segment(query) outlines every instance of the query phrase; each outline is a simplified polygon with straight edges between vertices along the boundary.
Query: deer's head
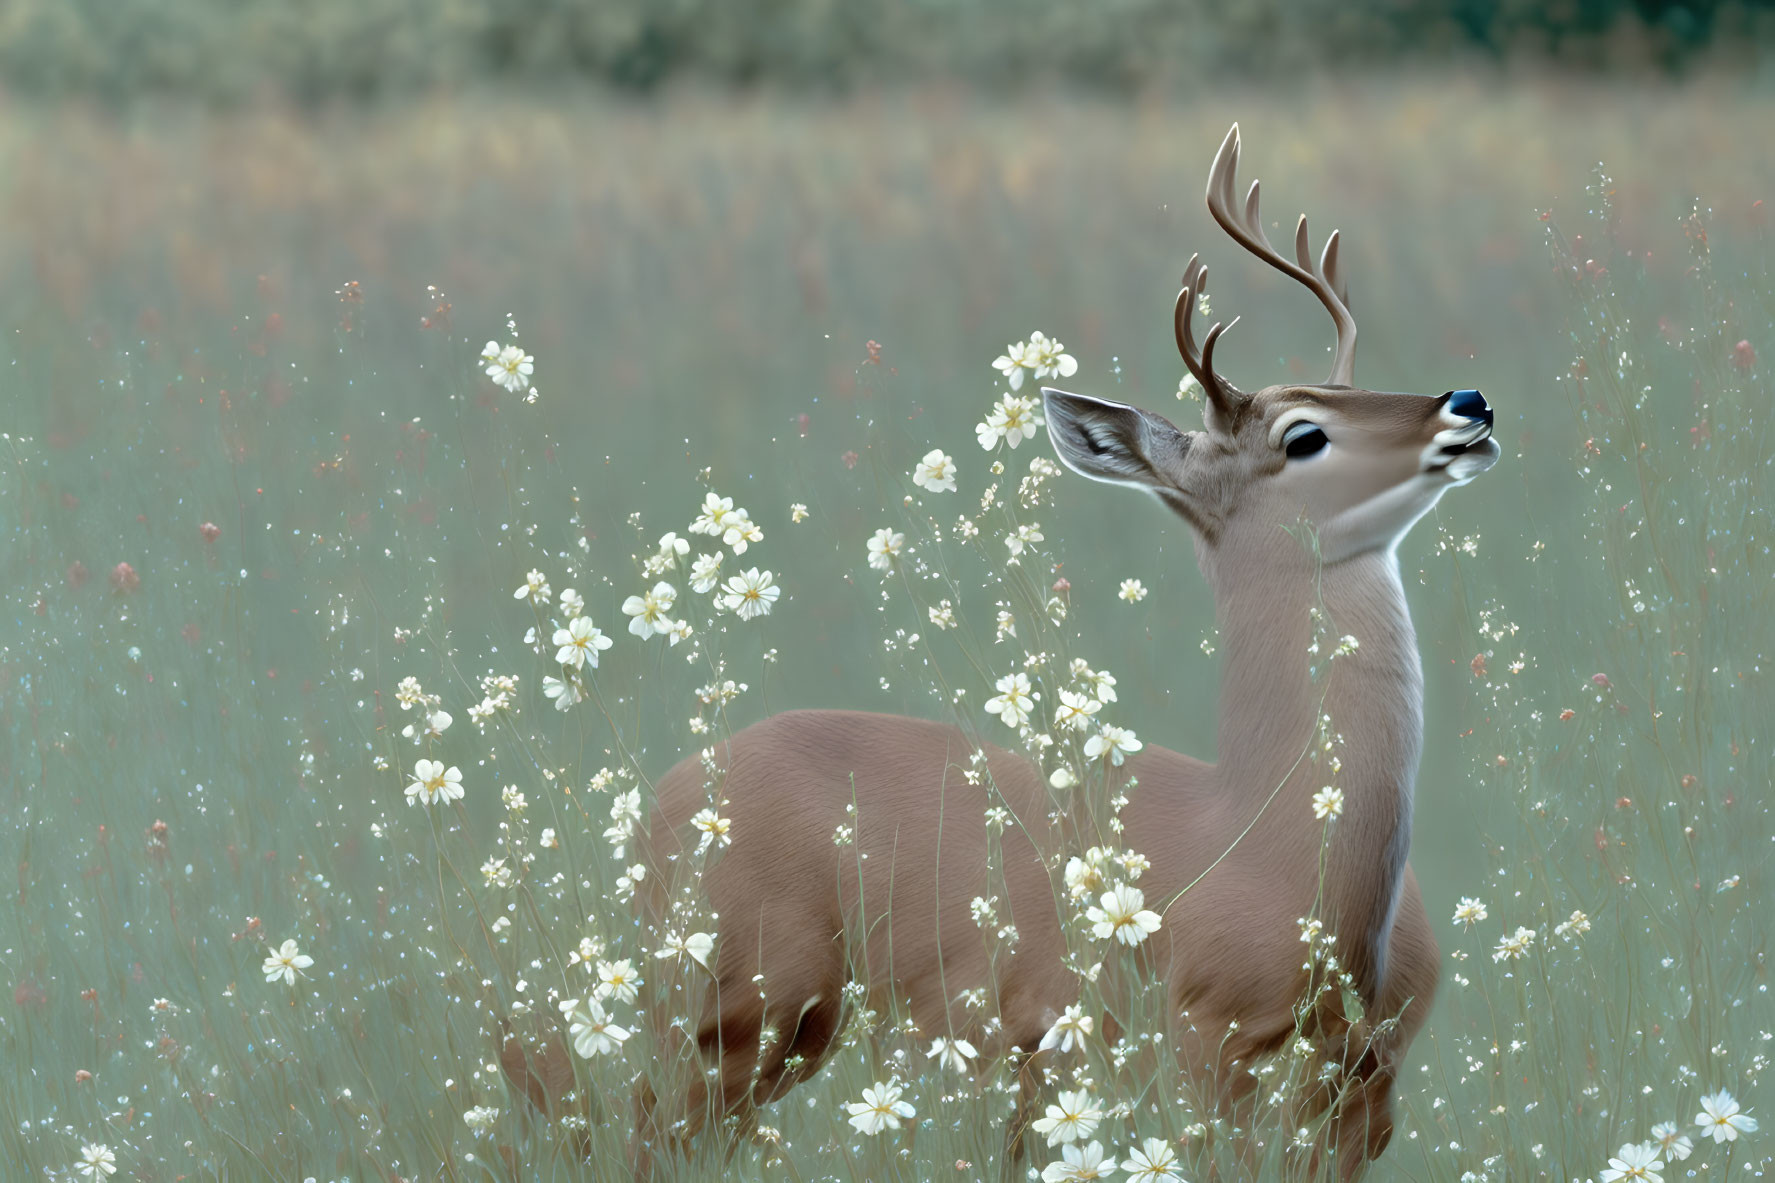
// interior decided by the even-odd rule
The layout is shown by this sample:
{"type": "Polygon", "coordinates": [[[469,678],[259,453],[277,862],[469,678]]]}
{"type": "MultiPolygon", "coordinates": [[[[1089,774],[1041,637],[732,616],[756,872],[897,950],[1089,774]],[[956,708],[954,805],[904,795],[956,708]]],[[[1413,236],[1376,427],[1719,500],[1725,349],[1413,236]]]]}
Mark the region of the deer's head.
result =
{"type": "Polygon", "coordinates": [[[1239,390],[1213,369],[1213,348],[1227,325],[1216,323],[1197,346],[1190,323],[1208,274],[1197,257],[1191,257],[1173,315],[1182,358],[1203,389],[1206,406],[1204,430],[1183,432],[1161,416],[1124,404],[1047,388],[1044,392],[1048,430],[1061,460],[1086,477],[1148,489],[1193,526],[1206,568],[1216,556],[1278,545],[1288,527],[1310,522],[1327,565],[1392,547],[1446,490],[1490,469],[1500,455],[1492,433],[1492,411],[1477,390],[1457,390],[1438,396],[1361,390],[1352,385],[1356,327],[1338,271],[1338,236],[1334,231],[1315,265],[1303,215],[1295,233],[1295,262],[1272,248],[1259,220],[1259,184],[1254,180],[1241,207],[1233,189],[1241,140],[1235,123],[1217,154],[1207,187],[1207,204],[1215,220],[1244,248],[1303,284],[1319,298],[1336,322],[1337,342],[1331,374],[1323,385],[1274,385],[1251,394],[1239,390]]]}

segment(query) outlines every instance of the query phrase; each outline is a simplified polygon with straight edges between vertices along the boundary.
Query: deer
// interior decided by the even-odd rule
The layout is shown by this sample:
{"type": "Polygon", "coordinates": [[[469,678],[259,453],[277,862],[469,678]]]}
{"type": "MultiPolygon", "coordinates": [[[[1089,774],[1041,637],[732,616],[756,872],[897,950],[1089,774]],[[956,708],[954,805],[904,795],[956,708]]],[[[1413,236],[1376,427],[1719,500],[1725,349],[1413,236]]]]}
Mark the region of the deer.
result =
{"type": "MultiPolygon", "coordinates": [[[[1146,856],[1145,898],[1171,901],[1147,950],[1172,1007],[1196,1034],[1176,1042],[1177,1068],[1231,1113],[1258,1087],[1248,1068],[1296,1038],[1304,980],[1301,921],[1315,905],[1367,1022],[1350,1039],[1336,1086],[1317,1101],[1324,1137],[1314,1165],[1355,1180],[1389,1144],[1394,1083],[1437,990],[1439,954],[1407,855],[1423,729],[1421,661],[1396,558],[1398,542],[1449,488],[1469,482],[1498,461],[1491,408],[1476,389],[1432,395],[1367,391],[1354,386],[1355,328],[1333,233],[1315,262],[1303,214],[1290,260],[1268,241],[1255,179],[1241,202],[1234,189],[1242,139],[1235,123],[1212,161],[1205,198],[1212,218],[1240,247],[1309,289],[1331,316],[1337,333],[1329,378],[1244,392],[1216,372],[1213,352],[1227,326],[1216,322],[1198,344],[1191,324],[1208,277],[1199,255],[1188,261],[1172,315],[1177,348],[1203,394],[1203,428],[1188,431],[1133,405],[1045,387],[1046,430],[1059,459],[1080,476],[1145,491],[1188,524],[1222,638],[1215,764],[1147,744],[1115,772],[1134,786],[1122,813],[1128,844],[1146,856]],[[1342,816],[1328,829],[1311,808],[1325,772],[1308,754],[1325,715],[1341,734],[1342,816]],[[1315,611],[1357,642],[1316,684],[1307,667],[1315,611]]],[[[671,1097],[639,1084],[631,1158],[644,1178],[662,1151],[685,1148],[711,1114],[744,1129],[758,1109],[819,1072],[845,1022],[847,983],[902,999],[921,1032],[967,1035],[987,1057],[1028,1055],[1079,992],[1041,847],[1050,833],[1052,796],[1040,768],[1023,754],[980,743],[955,725],[893,715],[824,709],[780,712],[714,746],[732,841],[696,887],[718,919],[718,944],[704,982],[671,1032],[698,1070],[671,1097]],[[989,959],[968,904],[987,891],[987,789],[965,774],[979,750],[999,799],[1017,816],[1002,835],[1003,906],[1020,930],[1014,956],[989,959]],[[992,1031],[957,1000],[970,987],[990,990],[1000,1022],[992,1031]],[[834,845],[835,830],[854,825],[854,848],[834,845]]],[[[710,800],[706,769],[691,757],[660,778],[644,857],[654,871],[640,907],[649,923],[664,924],[671,868],[694,846],[687,821],[710,800]]],[[[660,1021],[672,1007],[656,995],[647,1013],[660,1021]]]]}

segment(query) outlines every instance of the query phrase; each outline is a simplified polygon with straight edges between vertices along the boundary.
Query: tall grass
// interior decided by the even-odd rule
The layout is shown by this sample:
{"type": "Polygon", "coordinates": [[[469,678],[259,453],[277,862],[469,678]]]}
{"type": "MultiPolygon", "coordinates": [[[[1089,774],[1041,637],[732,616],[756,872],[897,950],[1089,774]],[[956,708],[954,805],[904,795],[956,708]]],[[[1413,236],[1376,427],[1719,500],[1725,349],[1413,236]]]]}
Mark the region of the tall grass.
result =
{"type": "MultiPolygon", "coordinates": [[[[564,165],[583,130],[421,118],[371,123],[339,186],[272,159],[320,160],[323,142],[276,120],[231,131],[250,166],[232,172],[184,137],[169,158],[220,178],[221,200],[161,185],[142,146],[80,121],[12,125],[12,152],[53,130],[101,163],[61,164],[11,195],[51,249],[9,260],[28,294],[5,303],[18,412],[4,431],[7,634],[0,647],[0,731],[19,888],[0,933],[14,1003],[3,1012],[0,1159],[31,1175],[67,1173],[88,1143],[110,1146],[123,1178],[613,1178],[636,1075],[664,1072],[645,1021],[618,989],[599,1004],[631,1037],[580,1056],[557,1004],[597,993],[599,964],[627,960],[657,990],[703,972],[632,918],[633,826],[665,768],[776,709],[827,702],[955,719],[993,743],[1018,739],[980,707],[1015,668],[1061,683],[1076,657],[1119,678],[1111,714],[1146,741],[1211,755],[1215,637],[1181,529],[1049,472],[1045,438],[986,454],[971,431],[1004,389],[990,363],[1008,338],[1044,327],[1081,359],[1074,385],[1188,418],[1163,326],[1182,231],[1169,220],[1130,236],[1079,170],[1037,185],[1031,160],[1112,167],[1192,202],[1216,126],[1135,161],[1166,121],[1129,133],[1112,110],[1062,108],[1064,138],[988,108],[939,133],[868,113],[795,125],[828,156],[787,146],[756,112],[691,111],[648,167],[564,165]],[[571,586],[612,644],[558,712],[546,695],[571,586]],[[785,589],[769,615],[746,621],[689,586],[697,555],[723,553],[722,581],[757,565],[785,589]],[[734,498],[764,534],[746,549],[689,528],[709,491],[734,498]],[[623,604],[664,580],[689,637],[632,636],[623,604]],[[488,337],[534,354],[537,400],[488,381],[480,354],[488,337]],[[421,758],[461,770],[461,801],[406,802],[421,758]],[[134,171],[149,195],[113,217],[85,183],[134,171]],[[932,493],[909,475],[932,446],[956,457],[959,490],[932,493]],[[313,960],[289,984],[262,966],[286,938],[313,960]],[[895,561],[871,568],[865,542],[878,528],[906,535],[895,561]],[[1015,564],[1003,536],[1038,521],[1015,564]],[[1151,590],[1133,604],[1115,597],[1130,576],[1151,590]],[[693,544],[661,565],[667,531],[693,544]],[[752,171],[748,144],[787,167],[752,171]],[[538,571],[551,596],[513,596],[538,571]]],[[[1699,1097],[1727,1088],[1760,1117],[1773,1017],[1766,996],[1771,609],[1768,246],[1755,214],[1654,216],[1666,190],[1594,178],[1581,208],[1544,199],[1566,167],[1552,147],[1527,150],[1537,169],[1465,198],[1473,149],[1495,161],[1547,112],[1522,99],[1463,112],[1460,92],[1430,107],[1444,156],[1363,146],[1377,175],[1347,235],[1373,252],[1358,302],[1376,385],[1441,390],[1477,368],[1502,415],[1505,463],[1422,524],[1402,552],[1432,687],[1416,858],[1448,961],[1438,1015],[1416,1045],[1384,1178],[1586,1178],[1672,1120],[1696,1143],[1665,1177],[1761,1176],[1768,1135],[1700,1142],[1699,1097]],[[1494,236],[1464,286],[1444,277],[1469,217],[1494,236]],[[1483,902],[1484,919],[1448,922],[1461,897],[1483,902]]],[[[857,997],[835,1062],[766,1114],[726,1166],[713,1139],[674,1171],[686,1178],[992,1178],[1016,1084],[1004,1065],[946,1068],[891,1008],[857,997]],[[902,1130],[860,1135],[843,1106],[893,1078],[917,1113],[902,1130]]],[[[1086,1013],[1123,1020],[1122,1045],[1091,1037],[1080,1057],[1108,1150],[1166,1138],[1193,1179],[1228,1148],[1209,1101],[1183,1091],[1149,1040],[1173,1019],[1086,989],[1086,1013]]],[[[1405,119],[1372,93],[1330,104],[1261,170],[1274,202],[1315,204],[1359,147],[1336,128],[1405,119]]],[[[1220,265],[1214,302],[1274,339],[1320,342],[1309,300],[1220,265]]],[[[603,112],[609,143],[640,145],[647,117],[603,112]]],[[[1280,1105],[1259,1134],[1272,1165],[1287,1161],[1280,1105]]],[[[1725,141],[1758,118],[1749,104],[1697,136],[1725,141]]],[[[1621,122],[1593,132],[1644,173],[1621,122]]],[[[1680,110],[1638,128],[1663,143],[1686,126],[1680,110]]],[[[720,928],[691,912],[672,935],[720,928]]],[[[1015,940],[983,911],[982,940],[1015,940]]],[[[1225,363],[1264,373],[1256,349],[1225,363]]]]}
{"type": "Polygon", "coordinates": [[[1704,1142],[1691,1122],[1700,1096],[1722,1088],[1755,1097],[1771,1053],[1766,892],[1771,834],[1764,730],[1773,705],[1759,667],[1770,647],[1768,513],[1771,443],[1767,372],[1755,351],[1771,325],[1767,241],[1761,231],[1724,247],[1708,238],[1710,211],[1701,203],[1654,238],[1636,243],[1620,232],[1615,182],[1598,167],[1582,219],[1545,227],[1554,278],[1566,291],[1571,359],[1558,380],[1575,421],[1580,531],[1563,557],[1541,535],[1556,515],[1538,515],[1504,561],[1546,570],[1539,604],[1507,603],[1483,542],[1470,551],[1450,530],[1440,542],[1451,584],[1469,611],[1475,719],[1464,739],[1470,785],[1514,806],[1483,837],[1492,870],[1472,887],[1489,919],[1464,925],[1450,944],[1452,990],[1413,1106],[1427,1163],[1448,1152],[1497,1178],[1591,1174],[1619,1144],[1647,1140],[1655,1124],[1673,1122],[1699,1145],[1665,1169],[1678,1177],[1762,1176],[1769,1158],[1756,1144],[1704,1142]],[[1658,283],[1650,261],[1661,254],[1681,261],[1678,282],[1658,283]],[[1525,929],[1533,935],[1519,955],[1502,938],[1525,929]]]}

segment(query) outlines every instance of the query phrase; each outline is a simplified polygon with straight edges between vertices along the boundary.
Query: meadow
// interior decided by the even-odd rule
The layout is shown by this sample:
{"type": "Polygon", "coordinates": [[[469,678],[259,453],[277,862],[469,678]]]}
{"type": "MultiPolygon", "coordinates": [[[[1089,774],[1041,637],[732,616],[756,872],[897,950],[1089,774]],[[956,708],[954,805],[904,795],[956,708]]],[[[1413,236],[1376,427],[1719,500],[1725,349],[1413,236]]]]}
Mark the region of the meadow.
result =
{"type": "MultiPolygon", "coordinates": [[[[679,759],[778,709],[827,704],[957,720],[993,744],[1019,740],[981,705],[1035,651],[1115,673],[1114,721],[1149,742],[1212,758],[1218,662],[1212,605],[1181,522],[1050,466],[1046,437],[983,451],[974,428],[1009,391],[993,359],[1039,330],[1078,360],[1066,386],[1198,422],[1170,334],[1171,299],[1192,251],[1212,264],[1216,316],[1243,315],[1217,360],[1243,386],[1318,377],[1328,336],[1314,301],[1228,244],[1201,207],[1208,161],[1235,118],[1272,219],[1341,227],[1363,343],[1357,378],[1375,390],[1482,389],[1498,413],[1499,467],[1446,498],[1399,549],[1428,683],[1413,855],[1446,964],[1435,1014],[1401,1083],[1399,1129],[1372,1179],[1601,1179],[1626,1147],[1654,1143],[1664,1179],[1762,1178],[1775,1163],[1763,1079],[1775,1044],[1768,985],[1775,578],[1770,361],[1775,355],[1766,97],[1718,84],[1630,88],[1497,74],[1122,103],[1050,93],[1010,104],[943,87],[814,103],[681,92],[648,102],[485,94],[313,113],[0,107],[0,308],[8,382],[0,428],[0,753],[16,904],[0,913],[0,960],[13,997],[0,1011],[0,1162],[27,1178],[411,1180],[619,1179],[631,1083],[655,1061],[624,975],[696,978],[695,947],[665,948],[632,917],[632,854],[654,779],[679,759]],[[573,672],[556,652],[579,615],[613,642],[573,672]],[[731,581],[754,568],[781,591],[765,613],[740,613],[731,581]],[[1719,1141],[1695,1117],[1724,1091],[1750,1116],[1719,1141]],[[662,631],[638,637],[625,607],[663,582],[662,631]],[[931,448],[954,457],[956,491],[913,484],[931,448]],[[712,495],[748,512],[739,529],[697,530],[712,495]],[[592,1006],[624,1035],[579,1038],[592,1006]]],[[[712,1145],[667,1173],[685,1179],[994,1179],[1011,1083],[1003,1066],[956,1066],[858,999],[834,1064],[767,1112],[728,1163],[712,1145]],[[878,1082],[898,1082],[916,1116],[872,1135],[845,1109],[878,1082]]],[[[1122,1044],[1087,1039],[1055,1072],[1102,1111],[1089,1138],[1118,1160],[1158,1137],[1188,1180],[1229,1168],[1233,1132],[1126,1030],[1122,1044]]],[[[1254,1133],[1267,1177],[1304,1169],[1275,1104],[1254,1133]]],[[[1061,1162],[1062,1146],[1035,1145],[1030,1171],[1061,1162]]]]}

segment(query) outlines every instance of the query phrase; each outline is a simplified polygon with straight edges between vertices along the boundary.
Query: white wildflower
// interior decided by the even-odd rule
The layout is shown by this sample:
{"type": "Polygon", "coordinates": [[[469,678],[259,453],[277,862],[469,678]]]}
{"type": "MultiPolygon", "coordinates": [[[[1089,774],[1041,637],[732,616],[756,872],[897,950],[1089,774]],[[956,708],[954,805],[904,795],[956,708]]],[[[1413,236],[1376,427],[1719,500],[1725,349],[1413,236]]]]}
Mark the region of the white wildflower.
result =
{"type": "Polygon", "coordinates": [[[849,1123],[864,1135],[876,1135],[887,1129],[899,1129],[903,1120],[915,1117],[915,1109],[911,1104],[900,1099],[905,1089],[896,1081],[878,1082],[864,1090],[862,1101],[848,1103],[849,1123]]]}
{"type": "Polygon", "coordinates": [[[668,569],[675,569],[679,559],[687,555],[690,547],[689,540],[680,536],[675,532],[668,532],[660,538],[655,558],[661,570],[668,569]]]}
{"type": "Polygon", "coordinates": [[[516,589],[513,598],[518,599],[530,598],[536,604],[545,604],[549,602],[551,593],[547,578],[541,571],[532,569],[528,574],[525,584],[516,589]]]}
{"type": "Polygon", "coordinates": [[[1076,1046],[1083,1050],[1085,1044],[1085,1037],[1091,1034],[1094,1028],[1094,1018],[1083,1014],[1083,1005],[1068,1005],[1061,1016],[1042,1037],[1038,1050],[1057,1050],[1062,1053],[1069,1052],[1076,1046]]]}
{"type": "Polygon", "coordinates": [[[1567,919],[1554,927],[1555,934],[1569,939],[1574,936],[1580,936],[1590,931],[1591,923],[1586,913],[1580,910],[1574,910],[1567,919]]]}
{"type": "Polygon", "coordinates": [[[722,497],[711,491],[706,494],[702,509],[688,528],[693,533],[718,537],[724,533],[727,527],[727,520],[733,509],[733,502],[731,498],[722,497]]]}
{"type": "Polygon", "coordinates": [[[262,971],[268,984],[283,979],[286,984],[293,986],[299,973],[313,964],[313,959],[302,953],[294,939],[286,939],[277,950],[271,953],[263,960],[262,971]]]}
{"type": "Polygon", "coordinates": [[[495,341],[488,341],[482,352],[486,376],[504,389],[515,393],[526,389],[534,372],[534,358],[515,344],[500,347],[495,341]]]}
{"type": "Polygon", "coordinates": [[[1100,1143],[1093,1141],[1084,1145],[1067,1145],[1063,1147],[1061,1160],[1050,1164],[1043,1169],[1041,1176],[1042,1183],[1081,1183],[1085,1181],[1106,1179],[1118,1168],[1114,1158],[1106,1159],[1104,1150],[1100,1143]]]}
{"type": "Polygon", "coordinates": [[[676,623],[668,616],[676,598],[676,590],[670,583],[660,582],[643,596],[630,595],[622,606],[622,611],[632,618],[629,627],[631,633],[642,639],[672,633],[676,623]]]}
{"type": "Polygon", "coordinates": [[[867,542],[868,563],[870,567],[881,570],[890,570],[894,559],[902,553],[905,543],[905,535],[890,528],[883,528],[876,531],[867,542]]]}
{"type": "Polygon", "coordinates": [[[599,663],[598,652],[611,648],[614,642],[591,623],[590,619],[582,615],[573,617],[566,626],[554,632],[552,642],[558,647],[556,662],[576,670],[586,667],[597,668],[599,663]]]}
{"type": "Polygon", "coordinates": [[[1030,335],[1024,364],[1031,369],[1036,379],[1067,378],[1076,374],[1078,367],[1076,359],[1064,352],[1064,345],[1038,331],[1030,335]]]}
{"type": "Polygon", "coordinates": [[[1144,891],[1125,884],[1118,884],[1100,897],[1099,905],[1088,909],[1086,918],[1092,923],[1094,936],[1098,939],[1114,939],[1130,946],[1139,944],[1161,927],[1162,921],[1158,914],[1144,908],[1144,891]]]}
{"type": "Polygon", "coordinates": [[[1074,659],[1070,668],[1073,679],[1089,687],[1093,696],[1105,704],[1117,702],[1116,688],[1117,682],[1114,676],[1106,671],[1093,671],[1083,659],[1074,659]]]}
{"type": "Polygon", "coordinates": [[[761,528],[751,521],[747,510],[740,508],[727,515],[724,522],[723,541],[737,555],[745,553],[749,544],[762,541],[764,537],[761,528]]]}
{"type": "Polygon", "coordinates": [[[958,1073],[967,1073],[970,1061],[978,1055],[977,1050],[968,1040],[959,1038],[938,1037],[933,1042],[926,1056],[937,1061],[940,1068],[949,1068],[958,1073]]]}
{"type": "Polygon", "coordinates": [[[1173,1147],[1164,1138],[1144,1138],[1140,1150],[1130,1149],[1128,1158],[1122,1162],[1121,1168],[1131,1179],[1147,1183],[1182,1183],[1178,1157],[1173,1147]]]}
{"type": "Polygon", "coordinates": [[[1018,525],[1015,531],[1006,535],[1005,542],[1012,557],[1022,556],[1028,544],[1037,543],[1046,540],[1039,524],[1032,522],[1018,525]]]}
{"type": "Polygon", "coordinates": [[[719,815],[715,809],[711,807],[699,811],[692,819],[692,826],[703,834],[698,847],[698,853],[704,853],[712,844],[724,847],[731,845],[731,821],[719,815]]]}
{"type": "Polygon", "coordinates": [[[1697,1115],[1695,1121],[1705,1137],[1710,1137],[1717,1143],[1733,1142],[1739,1135],[1757,1132],[1759,1122],[1744,1112],[1730,1092],[1722,1090],[1701,1098],[1702,1112],[1697,1115]]]}
{"type": "Polygon", "coordinates": [[[99,1180],[116,1173],[116,1156],[107,1144],[88,1143],[82,1146],[81,1160],[74,1168],[74,1172],[88,1180],[99,1180]]]}
{"type": "Polygon", "coordinates": [[[577,678],[559,679],[545,674],[542,681],[544,695],[552,701],[555,708],[560,711],[567,711],[574,705],[585,700],[587,696],[577,678]]]}
{"type": "Polygon", "coordinates": [[[1106,759],[1114,766],[1122,766],[1126,755],[1140,750],[1143,746],[1132,730],[1112,725],[1104,724],[1098,733],[1086,741],[1083,752],[1089,760],[1106,759]]]}
{"type": "Polygon", "coordinates": [[[1007,345],[1006,352],[992,363],[1006,378],[1013,391],[1020,389],[1024,378],[1024,370],[1027,365],[1028,345],[1024,342],[1015,342],[1007,345]]]}
{"type": "Polygon", "coordinates": [[[699,594],[706,594],[712,591],[718,586],[724,553],[699,554],[692,564],[690,570],[690,584],[693,591],[699,594]]]}
{"type": "Polygon", "coordinates": [[[781,593],[781,588],[775,585],[772,573],[753,568],[728,579],[721,601],[722,607],[737,614],[743,620],[749,620],[769,614],[781,593]]]}
{"type": "Polygon", "coordinates": [[[1657,1147],[1651,1143],[1633,1144],[1623,1145],[1609,1161],[1609,1167],[1600,1173],[1601,1183],[1617,1183],[1624,1180],[1644,1180],[1650,1183],[1662,1183],[1661,1164],[1657,1147]]]}
{"type": "Polygon", "coordinates": [[[1093,1104],[1088,1092],[1082,1089],[1074,1091],[1061,1091],[1056,1103],[1047,1105],[1044,1116],[1033,1123],[1033,1130],[1044,1135],[1048,1145],[1079,1141],[1094,1133],[1103,1116],[1102,1111],[1093,1104]]]}
{"type": "Polygon", "coordinates": [[[1101,708],[1101,704],[1087,695],[1064,689],[1059,691],[1060,706],[1055,713],[1055,727],[1081,731],[1089,727],[1092,718],[1101,708]]]}
{"type": "Polygon", "coordinates": [[[707,969],[709,965],[708,959],[714,948],[714,937],[707,933],[695,932],[687,935],[669,934],[663,940],[662,947],[655,952],[656,958],[662,960],[685,957],[707,969]]]}
{"type": "Polygon", "coordinates": [[[557,1004],[569,1027],[569,1037],[576,1052],[583,1058],[620,1052],[622,1043],[629,1038],[630,1032],[612,1021],[596,998],[578,999],[563,999],[557,1004]]]}
{"type": "Polygon", "coordinates": [[[1014,450],[1023,440],[1035,437],[1037,429],[1046,424],[1036,400],[1010,395],[996,402],[984,421],[975,427],[980,446],[989,452],[1002,440],[1014,450]]]}
{"type": "Polygon", "coordinates": [[[446,767],[439,761],[423,758],[415,762],[413,773],[414,781],[404,790],[409,804],[420,804],[429,805],[460,799],[464,796],[460,769],[455,766],[446,767]]]}
{"type": "Polygon", "coordinates": [[[1653,1140],[1662,1151],[1667,1162],[1674,1162],[1687,1159],[1693,1151],[1693,1143],[1690,1138],[1680,1132],[1680,1128],[1673,1122],[1664,1122],[1653,1125],[1650,1132],[1653,1140]]]}
{"type": "Polygon", "coordinates": [[[1520,926],[1509,936],[1501,939],[1492,954],[1493,961],[1517,960],[1525,956],[1533,945],[1537,935],[1534,930],[1520,926]]]}
{"type": "Polygon", "coordinates": [[[956,491],[956,468],[953,458],[940,449],[933,449],[925,455],[913,471],[912,478],[914,484],[933,492],[956,491]]]}
{"type": "Polygon", "coordinates": [[[596,990],[596,997],[615,1000],[620,1003],[632,1004],[638,1000],[638,988],[644,983],[629,959],[612,962],[598,961],[596,972],[599,984],[596,990]]]}
{"type": "Polygon", "coordinates": [[[1464,928],[1471,929],[1473,925],[1488,918],[1487,906],[1479,899],[1471,897],[1463,897],[1459,900],[1451,922],[1463,924],[1464,928]]]}
{"type": "Polygon", "coordinates": [[[1324,786],[1313,795],[1312,807],[1315,818],[1323,820],[1335,820],[1342,815],[1344,804],[1344,795],[1341,789],[1334,786],[1324,786]]]}
{"type": "Polygon", "coordinates": [[[1027,721],[1033,709],[1035,698],[1030,681],[1025,674],[1019,672],[999,678],[994,686],[1001,693],[985,702],[984,709],[989,713],[998,715],[1005,724],[1014,729],[1022,727],[1027,721]]]}

